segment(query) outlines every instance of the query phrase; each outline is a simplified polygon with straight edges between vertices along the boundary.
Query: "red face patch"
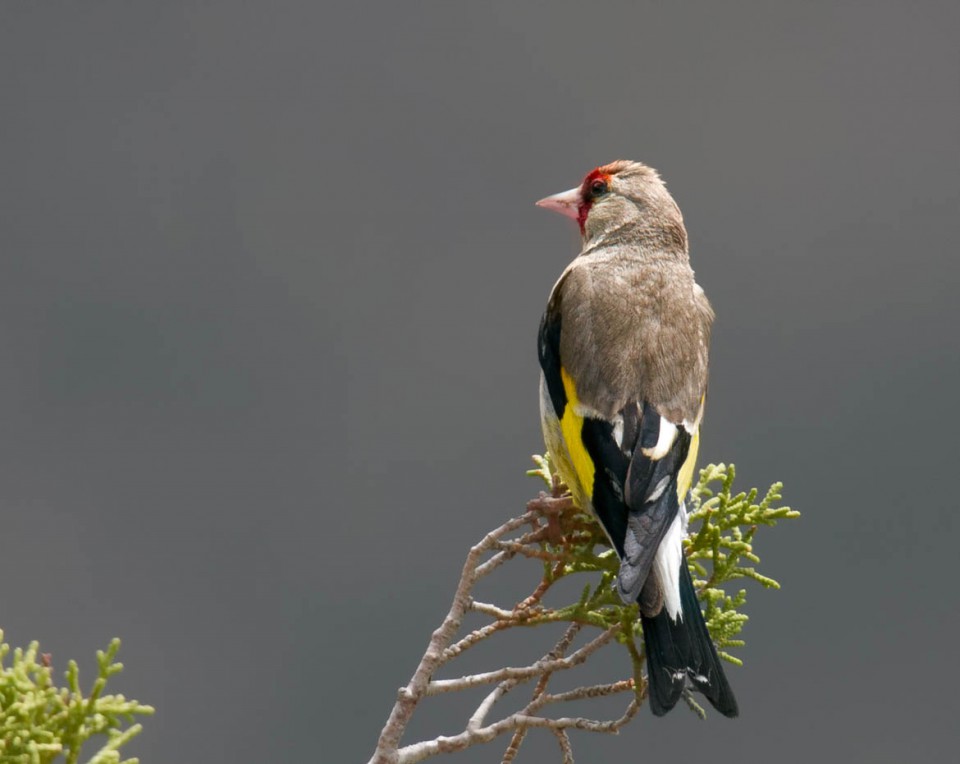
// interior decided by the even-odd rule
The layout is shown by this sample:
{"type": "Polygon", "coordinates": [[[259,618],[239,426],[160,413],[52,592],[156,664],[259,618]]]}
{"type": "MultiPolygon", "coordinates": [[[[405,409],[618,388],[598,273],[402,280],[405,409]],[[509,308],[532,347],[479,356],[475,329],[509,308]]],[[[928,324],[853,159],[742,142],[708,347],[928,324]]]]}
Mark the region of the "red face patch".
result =
{"type": "Polygon", "coordinates": [[[600,168],[596,168],[585,177],[580,189],[581,202],[578,208],[578,223],[582,234],[585,234],[585,224],[590,210],[596,198],[608,192],[611,175],[600,168]]]}

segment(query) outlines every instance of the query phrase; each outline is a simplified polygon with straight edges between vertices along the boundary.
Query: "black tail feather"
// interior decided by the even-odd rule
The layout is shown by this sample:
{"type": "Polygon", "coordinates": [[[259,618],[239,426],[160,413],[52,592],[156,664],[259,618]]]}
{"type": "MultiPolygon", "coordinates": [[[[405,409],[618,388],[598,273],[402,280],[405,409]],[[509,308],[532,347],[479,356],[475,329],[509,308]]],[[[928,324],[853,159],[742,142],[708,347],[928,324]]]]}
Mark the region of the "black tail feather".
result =
{"type": "Polygon", "coordinates": [[[675,623],[671,619],[665,606],[654,618],[642,617],[649,684],[649,698],[651,709],[655,715],[662,716],[671,710],[680,698],[688,677],[695,689],[699,690],[720,713],[730,718],[738,716],[737,704],[720,662],[719,656],[707,630],[686,561],[681,561],[680,587],[682,619],[675,623]]]}

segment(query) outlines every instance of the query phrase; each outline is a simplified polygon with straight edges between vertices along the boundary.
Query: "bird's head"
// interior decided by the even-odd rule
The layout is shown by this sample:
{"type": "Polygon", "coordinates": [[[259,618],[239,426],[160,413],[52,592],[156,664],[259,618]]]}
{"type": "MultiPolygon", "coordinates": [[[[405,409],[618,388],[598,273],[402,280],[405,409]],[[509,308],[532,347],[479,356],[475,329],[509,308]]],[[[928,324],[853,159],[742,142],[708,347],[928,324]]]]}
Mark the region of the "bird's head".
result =
{"type": "Polygon", "coordinates": [[[592,170],[576,188],[537,201],[537,206],[552,210],[577,221],[585,246],[601,239],[623,241],[635,239],[656,241],[659,245],[686,251],[687,239],[680,210],[655,170],[639,162],[619,160],[592,170]]]}

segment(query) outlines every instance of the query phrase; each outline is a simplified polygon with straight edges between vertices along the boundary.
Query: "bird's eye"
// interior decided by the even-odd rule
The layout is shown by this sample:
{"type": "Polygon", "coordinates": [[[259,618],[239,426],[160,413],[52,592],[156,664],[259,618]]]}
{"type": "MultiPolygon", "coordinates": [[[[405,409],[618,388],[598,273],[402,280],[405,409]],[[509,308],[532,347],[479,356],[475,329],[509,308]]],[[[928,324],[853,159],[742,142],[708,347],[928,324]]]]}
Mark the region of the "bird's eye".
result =
{"type": "Polygon", "coordinates": [[[608,185],[606,181],[602,179],[596,179],[590,184],[590,189],[592,196],[596,197],[604,195],[608,192],[608,185]]]}

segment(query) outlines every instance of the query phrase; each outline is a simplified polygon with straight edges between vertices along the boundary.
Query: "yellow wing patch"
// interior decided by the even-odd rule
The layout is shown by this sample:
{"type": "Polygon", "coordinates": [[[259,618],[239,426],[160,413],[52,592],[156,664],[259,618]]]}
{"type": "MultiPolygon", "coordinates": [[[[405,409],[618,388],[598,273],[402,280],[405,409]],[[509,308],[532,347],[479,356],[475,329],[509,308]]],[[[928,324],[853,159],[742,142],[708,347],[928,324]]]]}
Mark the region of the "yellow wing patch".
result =
{"type": "Polygon", "coordinates": [[[698,452],[700,436],[699,427],[698,425],[691,438],[687,456],[679,471],[677,480],[678,500],[682,503],[691,485],[698,452]]]}
{"type": "Polygon", "coordinates": [[[678,474],[677,488],[678,492],[678,500],[682,503],[691,486],[699,449],[700,433],[700,424],[704,410],[706,393],[703,393],[700,400],[699,410],[692,434],[687,456],[678,474]]]}
{"type": "MultiPolygon", "coordinates": [[[[592,497],[595,472],[595,466],[582,441],[582,430],[583,418],[576,413],[579,403],[575,385],[572,378],[562,366],[560,372],[567,400],[562,419],[560,421],[562,433],[581,491],[573,491],[575,496],[579,493],[587,498],[592,497]]],[[[575,487],[570,486],[571,490],[575,487]]]]}
{"type": "MultiPolygon", "coordinates": [[[[560,426],[562,435],[575,476],[562,475],[575,497],[583,496],[590,501],[592,497],[596,467],[585,447],[582,438],[583,417],[576,413],[580,405],[574,381],[565,368],[561,367],[560,372],[567,400],[560,426]],[[570,485],[574,477],[578,485],[570,485]]],[[[687,456],[680,469],[677,478],[678,500],[682,502],[691,486],[698,454],[700,438],[699,426],[697,426],[691,437],[687,456]]]]}

